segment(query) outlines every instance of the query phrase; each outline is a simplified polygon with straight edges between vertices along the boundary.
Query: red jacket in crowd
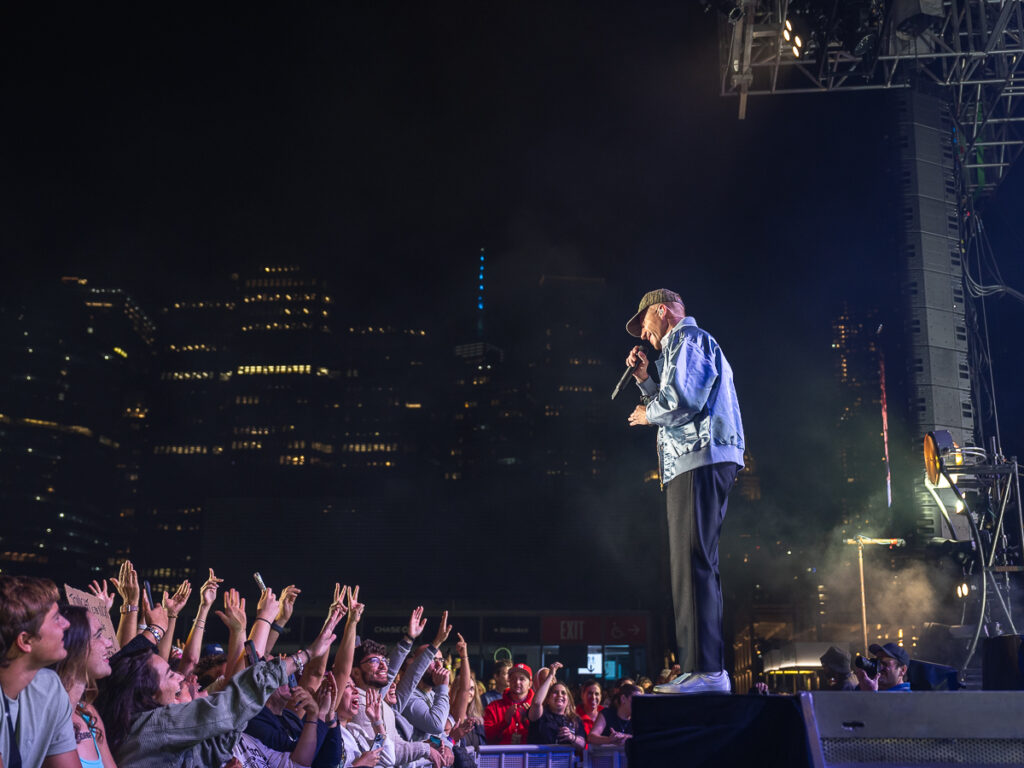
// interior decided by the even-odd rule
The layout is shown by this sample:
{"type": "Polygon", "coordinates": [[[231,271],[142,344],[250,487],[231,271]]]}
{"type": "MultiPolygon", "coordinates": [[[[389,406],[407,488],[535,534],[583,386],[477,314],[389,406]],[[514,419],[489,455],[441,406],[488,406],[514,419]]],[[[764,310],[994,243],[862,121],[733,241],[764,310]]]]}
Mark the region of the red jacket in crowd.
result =
{"type": "Polygon", "coordinates": [[[512,700],[509,690],[504,691],[502,698],[495,701],[488,705],[484,714],[484,726],[487,743],[493,745],[524,744],[528,742],[527,737],[529,726],[528,712],[534,697],[534,691],[530,688],[525,699],[519,703],[512,700]],[[506,722],[507,713],[510,709],[514,709],[510,722],[506,722]]]}

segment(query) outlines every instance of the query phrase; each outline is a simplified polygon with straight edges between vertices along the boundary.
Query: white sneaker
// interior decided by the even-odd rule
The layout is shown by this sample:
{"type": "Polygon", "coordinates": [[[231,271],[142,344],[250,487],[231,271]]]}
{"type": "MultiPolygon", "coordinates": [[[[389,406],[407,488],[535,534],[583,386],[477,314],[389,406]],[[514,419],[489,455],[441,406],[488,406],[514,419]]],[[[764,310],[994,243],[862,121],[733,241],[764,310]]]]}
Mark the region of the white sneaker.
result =
{"type": "Polygon", "coordinates": [[[663,694],[731,693],[731,682],[728,674],[725,670],[715,673],[690,673],[682,675],[671,682],[655,686],[654,693],[663,694]]]}
{"type": "Polygon", "coordinates": [[[656,693],[678,693],[678,687],[694,673],[688,673],[682,674],[669,682],[654,686],[653,691],[656,693]]]}

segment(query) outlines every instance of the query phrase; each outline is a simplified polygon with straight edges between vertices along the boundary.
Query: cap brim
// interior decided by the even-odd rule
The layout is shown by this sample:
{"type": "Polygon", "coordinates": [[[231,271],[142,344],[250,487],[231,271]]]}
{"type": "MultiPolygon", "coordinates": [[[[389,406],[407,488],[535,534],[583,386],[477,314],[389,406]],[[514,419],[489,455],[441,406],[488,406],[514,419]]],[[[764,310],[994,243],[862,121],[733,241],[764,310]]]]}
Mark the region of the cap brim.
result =
{"type": "Polygon", "coordinates": [[[641,337],[644,316],[646,315],[647,309],[638,311],[626,325],[627,332],[632,336],[639,338],[641,337]]]}
{"type": "Polygon", "coordinates": [[[871,644],[868,649],[870,653],[875,653],[873,654],[881,653],[885,653],[885,649],[881,645],[877,644],[871,644]]]}

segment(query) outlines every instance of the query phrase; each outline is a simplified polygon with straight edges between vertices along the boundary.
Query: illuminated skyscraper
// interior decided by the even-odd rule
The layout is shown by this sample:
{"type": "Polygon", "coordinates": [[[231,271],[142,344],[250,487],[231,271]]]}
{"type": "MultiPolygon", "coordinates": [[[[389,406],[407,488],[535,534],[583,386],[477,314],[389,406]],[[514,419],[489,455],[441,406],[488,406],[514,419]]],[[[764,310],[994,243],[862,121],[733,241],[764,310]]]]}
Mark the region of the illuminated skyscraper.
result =
{"type": "Polygon", "coordinates": [[[882,536],[888,532],[890,499],[889,479],[882,410],[880,330],[877,313],[871,311],[855,316],[845,305],[832,324],[832,344],[835,378],[839,387],[840,409],[836,425],[835,444],[839,454],[837,498],[843,537],[861,534],[882,536]]]}
{"type": "Polygon", "coordinates": [[[154,323],[122,289],[96,287],[78,277],[47,285],[8,286],[0,310],[0,341],[7,381],[0,420],[0,470],[5,478],[0,495],[5,522],[0,533],[0,569],[21,573],[41,573],[57,580],[107,572],[108,562],[127,550],[139,502],[149,405],[146,393],[153,370],[154,323]]]}
{"type": "Polygon", "coordinates": [[[375,322],[350,311],[322,279],[295,264],[274,264],[231,277],[202,296],[185,297],[165,307],[161,384],[165,408],[153,449],[155,480],[147,513],[154,545],[139,559],[152,564],[153,576],[177,579],[193,574],[196,564],[186,558],[203,549],[204,561],[274,558],[283,537],[272,527],[246,528],[247,520],[289,520],[292,540],[328,538],[360,520],[377,518],[393,502],[381,498],[406,483],[428,474],[439,475],[431,424],[436,417],[435,387],[429,385],[433,361],[427,329],[384,319],[375,322]],[[322,531],[308,530],[314,522],[322,531]]]}
{"type": "Polygon", "coordinates": [[[598,278],[544,275],[539,282],[540,306],[544,308],[544,330],[531,362],[533,386],[538,410],[537,436],[543,475],[548,478],[571,477],[599,477],[607,466],[607,450],[615,434],[620,431],[625,417],[617,418],[613,415],[623,408],[632,409],[628,403],[616,409],[608,399],[619,366],[611,366],[607,358],[607,336],[603,331],[608,319],[601,314],[607,305],[605,280],[598,278]]]}

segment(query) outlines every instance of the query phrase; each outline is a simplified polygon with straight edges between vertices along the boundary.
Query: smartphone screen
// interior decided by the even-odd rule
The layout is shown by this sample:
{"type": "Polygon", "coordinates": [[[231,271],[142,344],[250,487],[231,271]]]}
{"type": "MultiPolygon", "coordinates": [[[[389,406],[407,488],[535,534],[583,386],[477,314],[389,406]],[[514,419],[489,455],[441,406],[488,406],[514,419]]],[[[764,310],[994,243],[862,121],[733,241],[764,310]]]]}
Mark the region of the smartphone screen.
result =
{"type": "Polygon", "coordinates": [[[255,648],[254,642],[250,640],[247,640],[244,647],[248,667],[254,666],[257,663],[258,659],[255,648]]]}

